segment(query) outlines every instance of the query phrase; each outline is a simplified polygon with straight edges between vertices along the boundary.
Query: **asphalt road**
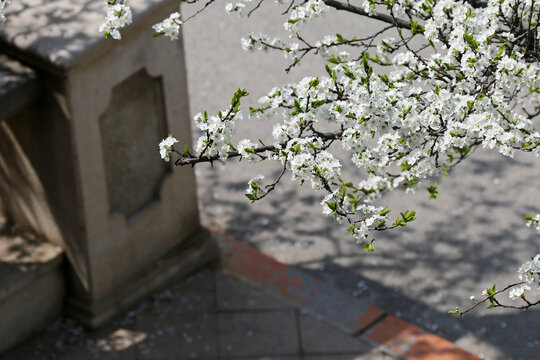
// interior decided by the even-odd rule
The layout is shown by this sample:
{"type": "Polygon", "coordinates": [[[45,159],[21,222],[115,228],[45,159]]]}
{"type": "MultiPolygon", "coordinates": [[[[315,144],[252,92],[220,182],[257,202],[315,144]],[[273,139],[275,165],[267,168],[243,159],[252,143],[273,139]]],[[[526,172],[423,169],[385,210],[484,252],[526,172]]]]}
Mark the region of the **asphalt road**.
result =
{"type": "MultiPolygon", "coordinates": [[[[525,312],[482,309],[460,319],[446,314],[449,309],[470,305],[469,296],[473,294],[479,297],[481,290],[495,282],[500,285],[516,282],[518,265],[540,252],[540,237],[524,226],[523,216],[540,210],[540,160],[531,155],[510,159],[493,152],[479,151],[467,162],[459,166],[439,188],[441,197],[430,201],[426,192],[413,196],[395,193],[385,199],[396,214],[398,210],[416,209],[418,220],[405,230],[378,234],[375,254],[368,254],[353,243],[343,227],[321,213],[319,203],[323,194],[313,192],[309,185],[301,188],[286,175],[275,192],[263,201],[252,205],[243,194],[249,178],[261,172],[269,177],[277,176],[278,164],[256,164],[232,162],[226,166],[197,166],[198,188],[202,221],[226,232],[285,262],[293,264],[326,278],[358,296],[370,296],[382,308],[455,342],[463,348],[491,359],[540,359],[540,308],[525,312]]],[[[282,20],[272,2],[247,19],[227,15],[224,10],[225,2],[220,2],[184,25],[184,32],[191,110],[193,115],[204,109],[213,112],[226,107],[234,91],[241,86],[251,93],[246,105],[254,105],[259,97],[276,85],[299,80],[304,76],[322,74],[324,61],[317,57],[307,58],[303,65],[286,74],[287,62],[280,53],[246,53],[241,50],[240,38],[253,30],[273,35],[283,35],[282,20]]],[[[360,17],[332,10],[326,18],[316,22],[306,36],[313,39],[325,34],[359,35],[378,24],[360,17]]],[[[239,130],[238,138],[268,139],[274,119],[262,122],[246,120],[239,130]]],[[[352,179],[359,177],[354,168],[350,167],[344,172],[352,179]]],[[[184,7],[184,17],[192,11],[184,7]]]]}

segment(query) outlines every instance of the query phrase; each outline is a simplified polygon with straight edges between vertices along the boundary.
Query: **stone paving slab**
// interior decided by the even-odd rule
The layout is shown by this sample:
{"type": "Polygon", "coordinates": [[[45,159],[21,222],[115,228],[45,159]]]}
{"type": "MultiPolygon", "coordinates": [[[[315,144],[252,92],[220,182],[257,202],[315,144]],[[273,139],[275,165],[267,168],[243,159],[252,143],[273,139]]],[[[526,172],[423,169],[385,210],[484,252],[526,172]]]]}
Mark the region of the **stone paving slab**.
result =
{"type": "Polygon", "coordinates": [[[289,303],[280,300],[273,296],[268,296],[268,294],[247,286],[232,278],[222,273],[218,272],[216,274],[216,294],[217,308],[222,311],[226,311],[246,309],[283,309],[292,307],[289,303]]]}
{"type": "Polygon", "coordinates": [[[324,322],[323,318],[319,319],[312,316],[300,314],[300,328],[302,347],[306,355],[315,355],[332,354],[338,352],[355,353],[357,354],[368,353],[373,349],[373,345],[363,340],[349,336],[344,336],[343,332],[336,328],[324,322]]]}
{"type": "Polygon", "coordinates": [[[134,328],[139,331],[144,332],[148,334],[148,347],[145,349],[138,349],[138,358],[142,359],[169,360],[197,358],[205,357],[214,358],[218,356],[218,342],[216,338],[216,314],[200,313],[196,312],[190,313],[177,314],[165,313],[163,317],[154,318],[146,316],[139,320],[134,328]]]}
{"type": "Polygon", "coordinates": [[[272,356],[287,356],[299,354],[300,350],[296,317],[294,309],[276,311],[240,312],[222,313],[218,314],[218,323],[219,355],[236,358],[244,356],[269,355],[272,356]]]}

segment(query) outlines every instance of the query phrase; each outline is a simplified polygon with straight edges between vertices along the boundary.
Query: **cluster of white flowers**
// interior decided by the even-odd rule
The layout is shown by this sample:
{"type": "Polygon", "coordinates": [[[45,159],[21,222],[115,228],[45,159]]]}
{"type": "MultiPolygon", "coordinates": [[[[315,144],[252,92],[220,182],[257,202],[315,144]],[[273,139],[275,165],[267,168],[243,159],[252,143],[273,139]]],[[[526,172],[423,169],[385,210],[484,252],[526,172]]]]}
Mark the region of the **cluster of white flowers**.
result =
{"type": "Polygon", "coordinates": [[[259,199],[266,194],[266,190],[262,185],[262,181],[264,178],[264,176],[260,174],[250,179],[248,183],[248,188],[247,188],[245,193],[247,198],[253,201],[255,201],[259,199]]]}
{"type": "Polygon", "coordinates": [[[284,28],[289,32],[294,33],[299,30],[299,24],[303,24],[322,16],[327,12],[328,8],[322,0],[308,0],[301,4],[293,6],[292,10],[287,20],[284,24],[284,28]]]}
{"type": "Polygon", "coordinates": [[[225,9],[228,14],[232,14],[234,13],[240,16],[244,16],[245,14],[246,3],[249,3],[253,1],[251,0],[240,0],[242,1],[237,1],[234,3],[227,3],[225,9]]]}
{"type": "MultiPolygon", "coordinates": [[[[232,136],[235,130],[237,122],[242,120],[242,114],[238,112],[232,112],[230,117],[225,118],[221,111],[219,116],[209,116],[205,113],[199,113],[194,117],[194,121],[197,127],[203,131],[203,135],[200,136],[196,144],[196,150],[199,154],[210,157],[216,155],[218,155],[220,159],[225,160],[228,156],[228,152],[233,151],[234,149],[231,143],[232,136]]],[[[232,110],[230,109],[224,112],[224,114],[232,110]]]]}
{"type": "Polygon", "coordinates": [[[0,23],[3,23],[7,20],[3,12],[6,6],[10,4],[11,2],[11,0],[0,0],[0,23]]]}
{"type": "Polygon", "coordinates": [[[525,282],[525,284],[521,284],[511,289],[509,293],[509,298],[515,301],[516,300],[525,296],[526,291],[532,290],[529,285],[535,286],[540,290],[540,254],[537,254],[534,258],[528,261],[521,265],[518,271],[519,275],[519,279],[525,282]]]}
{"type": "Polygon", "coordinates": [[[255,151],[256,144],[247,139],[243,139],[238,143],[237,148],[238,152],[241,154],[242,158],[252,161],[256,160],[257,158],[255,151]]]}
{"type": "Polygon", "coordinates": [[[514,301],[520,298],[524,295],[525,291],[527,291],[531,289],[528,285],[524,284],[522,284],[510,290],[509,294],[509,298],[514,301]]]}
{"type": "Polygon", "coordinates": [[[520,267],[518,271],[520,280],[522,280],[527,283],[531,284],[540,288],[540,254],[537,254],[532,260],[528,261],[522,265],[520,267]]]}
{"type": "Polygon", "coordinates": [[[281,150],[279,156],[280,160],[284,163],[291,172],[293,181],[299,179],[302,181],[310,180],[313,189],[318,190],[325,189],[331,184],[336,184],[340,175],[340,170],[341,164],[332,154],[325,150],[321,150],[322,142],[315,138],[304,138],[302,139],[294,139],[288,142],[281,150]]]}
{"type": "Polygon", "coordinates": [[[159,144],[159,149],[161,158],[168,162],[169,160],[170,162],[170,157],[173,147],[174,144],[178,142],[179,141],[170,135],[167,138],[162,140],[159,144]]]}
{"type": "Polygon", "coordinates": [[[376,2],[372,0],[365,0],[363,4],[363,8],[366,13],[370,15],[371,15],[375,14],[376,6],[376,2]]]}
{"type": "Polygon", "coordinates": [[[266,35],[257,32],[253,32],[246,36],[241,39],[242,46],[245,51],[249,51],[260,50],[267,51],[271,48],[280,48],[286,46],[286,43],[281,40],[277,38],[271,38],[266,35]]]}
{"type": "Polygon", "coordinates": [[[180,28],[182,22],[180,19],[180,15],[178,12],[174,12],[166,19],[159,23],[152,26],[153,30],[158,34],[167,36],[172,40],[178,39],[180,28]]]}
{"type": "Polygon", "coordinates": [[[329,52],[329,46],[338,43],[338,39],[336,35],[326,35],[323,39],[319,40],[315,43],[315,45],[318,49],[318,53],[322,56],[324,57],[328,56],[329,52]]]}
{"type": "Polygon", "coordinates": [[[132,13],[130,8],[127,4],[127,0],[122,1],[118,0],[110,0],[105,3],[107,6],[107,13],[106,18],[104,23],[100,25],[99,31],[104,33],[105,37],[119,40],[121,37],[120,31],[118,29],[122,28],[132,23],[132,13]]]}

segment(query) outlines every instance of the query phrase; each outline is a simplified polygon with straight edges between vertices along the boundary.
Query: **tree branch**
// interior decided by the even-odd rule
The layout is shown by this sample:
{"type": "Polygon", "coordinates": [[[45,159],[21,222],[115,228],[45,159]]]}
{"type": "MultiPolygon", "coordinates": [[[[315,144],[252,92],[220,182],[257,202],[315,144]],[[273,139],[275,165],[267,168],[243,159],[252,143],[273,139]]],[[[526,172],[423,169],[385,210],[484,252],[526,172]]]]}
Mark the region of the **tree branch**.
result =
{"type": "Polygon", "coordinates": [[[401,19],[394,20],[390,15],[379,13],[369,14],[361,8],[350,4],[334,0],[324,0],[325,4],[338,10],[342,10],[379,20],[402,28],[411,29],[410,23],[401,19]]]}
{"type": "MultiPolygon", "coordinates": [[[[220,156],[218,155],[198,157],[186,157],[182,155],[174,163],[176,166],[181,165],[179,166],[191,165],[193,166],[198,163],[205,162],[211,162],[215,161],[220,160],[220,156]]],[[[277,149],[272,145],[265,145],[267,146],[262,146],[254,149],[255,153],[260,153],[268,151],[274,151],[277,149]]],[[[242,155],[237,151],[232,151],[227,153],[227,158],[232,158],[237,157],[242,155]]]]}

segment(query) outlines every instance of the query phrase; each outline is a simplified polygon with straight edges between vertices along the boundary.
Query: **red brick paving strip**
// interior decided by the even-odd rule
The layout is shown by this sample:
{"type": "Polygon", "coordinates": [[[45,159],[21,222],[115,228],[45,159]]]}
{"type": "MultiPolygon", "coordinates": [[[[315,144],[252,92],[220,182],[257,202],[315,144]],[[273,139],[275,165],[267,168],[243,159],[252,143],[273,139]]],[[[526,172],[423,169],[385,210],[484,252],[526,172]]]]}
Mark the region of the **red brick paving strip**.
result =
{"type": "Polygon", "coordinates": [[[218,241],[221,251],[221,260],[224,271],[237,278],[285,298],[301,308],[321,317],[329,323],[352,335],[359,334],[372,341],[387,348],[396,354],[411,360],[423,359],[452,360],[479,360],[480,358],[458,347],[441,337],[431,334],[392,315],[385,316],[381,309],[375,306],[369,300],[356,298],[338,289],[327,283],[280,262],[229,236],[212,232],[218,241]]]}
{"type": "Polygon", "coordinates": [[[420,328],[392,315],[389,315],[369,329],[362,336],[386,347],[395,353],[401,355],[410,360],[429,360],[433,359],[442,360],[476,360],[480,358],[456,346],[447,340],[433,334],[428,333],[420,328]]]}

